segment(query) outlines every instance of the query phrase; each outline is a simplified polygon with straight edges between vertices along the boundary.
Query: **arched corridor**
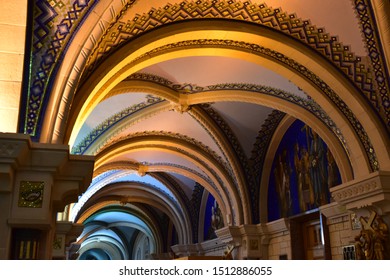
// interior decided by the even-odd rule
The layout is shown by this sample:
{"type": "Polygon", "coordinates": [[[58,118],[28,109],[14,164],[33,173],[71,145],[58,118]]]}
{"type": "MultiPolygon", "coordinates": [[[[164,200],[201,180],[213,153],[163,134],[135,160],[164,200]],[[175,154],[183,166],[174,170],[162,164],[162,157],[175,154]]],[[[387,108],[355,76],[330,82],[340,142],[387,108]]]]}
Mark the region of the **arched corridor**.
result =
{"type": "MultiPolygon", "coordinates": [[[[0,118],[0,162],[0,179],[5,187],[0,192],[0,199],[9,211],[0,216],[0,231],[4,237],[0,247],[0,258],[76,259],[87,260],[172,259],[193,257],[222,259],[228,247],[233,249],[234,259],[344,259],[343,251],[361,241],[360,230],[369,230],[378,234],[379,224],[390,225],[390,140],[389,136],[390,4],[385,0],[279,1],[200,0],[112,1],[18,1],[25,9],[17,15],[26,25],[22,27],[4,15],[1,27],[18,29],[25,41],[0,45],[0,50],[9,65],[16,64],[9,76],[1,73],[0,80],[14,83],[10,95],[8,84],[0,83],[0,118]],[[13,57],[13,50],[24,58],[13,57]]],[[[388,237],[379,240],[384,251],[390,248],[388,237]]]]}

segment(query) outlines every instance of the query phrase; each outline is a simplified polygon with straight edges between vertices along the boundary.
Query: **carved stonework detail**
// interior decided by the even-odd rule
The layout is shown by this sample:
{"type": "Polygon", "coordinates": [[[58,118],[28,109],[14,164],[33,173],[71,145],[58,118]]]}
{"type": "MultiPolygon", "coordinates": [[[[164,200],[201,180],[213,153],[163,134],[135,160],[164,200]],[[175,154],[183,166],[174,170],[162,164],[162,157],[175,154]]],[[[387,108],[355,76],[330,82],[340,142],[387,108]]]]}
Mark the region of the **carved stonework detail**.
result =
{"type": "Polygon", "coordinates": [[[15,150],[16,150],[17,147],[18,146],[10,143],[3,143],[1,144],[0,145],[0,155],[3,156],[9,156],[13,155],[15,150]]]}
{"type": "Polygon", "coordinates": [[[371,212],[370,217],[360,217],[360,221],[363,227],[359,235],[355,237],[355,241],[356,259],[363,260],[383,260],[387,258],[386,244],[388,240],[388,225],[383,221],[382,217],[375,212],[371,212]]]}
{"type": "Polygon", "coordinates": [[[378,189],[378,186],[376,181],[372,181],[374,182],[370,182],[355,186],[352,186],[348,188],[339,191],[332,194],[332,197],[336,200],[342,200],[368,193],[378,189]]]}

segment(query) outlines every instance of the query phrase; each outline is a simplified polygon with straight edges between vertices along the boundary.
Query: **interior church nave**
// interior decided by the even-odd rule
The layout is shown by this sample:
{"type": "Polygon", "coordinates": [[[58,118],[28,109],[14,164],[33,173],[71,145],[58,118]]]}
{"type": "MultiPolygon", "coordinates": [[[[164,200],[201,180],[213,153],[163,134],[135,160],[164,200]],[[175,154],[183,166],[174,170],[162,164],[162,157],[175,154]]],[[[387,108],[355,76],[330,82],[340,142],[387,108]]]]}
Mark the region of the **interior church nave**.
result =
{"type": "Polygon", "coordinates": [[[2,8],[0,19],[0,204],[0,259],[88,260],[245,259],[250,260],[389,259],[390,189],[390,0],[250,0],[34,0],[0,1],[2,8]]]}

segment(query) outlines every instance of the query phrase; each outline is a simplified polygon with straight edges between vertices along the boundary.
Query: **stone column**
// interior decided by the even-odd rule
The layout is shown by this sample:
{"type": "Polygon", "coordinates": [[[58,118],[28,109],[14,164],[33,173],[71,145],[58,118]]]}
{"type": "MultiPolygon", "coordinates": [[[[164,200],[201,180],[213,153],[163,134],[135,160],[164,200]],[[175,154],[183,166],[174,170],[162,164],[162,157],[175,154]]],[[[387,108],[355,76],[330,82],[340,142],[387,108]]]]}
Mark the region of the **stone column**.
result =
{"type": "Polygon", "coordinates": [[[94,162],[93,157],[73,156],[69,154],[68,145],[60,145],[33,143],[27,135],[7,133],[0,135],[0,178],[1,182],[0,199],[3,210],[0,215],[0,259],[52,259],[53,243],[56,231],[56,220],[57,212],[63,211],[66,204],[76,201],[78,196],[89,186],[92,176],[94,162]]]}

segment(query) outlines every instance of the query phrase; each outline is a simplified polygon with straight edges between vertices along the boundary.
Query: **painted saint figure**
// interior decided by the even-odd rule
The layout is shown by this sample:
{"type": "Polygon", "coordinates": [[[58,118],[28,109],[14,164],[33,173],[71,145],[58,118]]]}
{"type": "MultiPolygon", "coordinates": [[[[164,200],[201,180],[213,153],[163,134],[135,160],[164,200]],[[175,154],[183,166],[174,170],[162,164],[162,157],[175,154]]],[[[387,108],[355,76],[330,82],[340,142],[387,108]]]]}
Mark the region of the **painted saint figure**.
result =
{"type": "Polygon", "coordinates": [[[288,160],[287,151],[285,148],[280,155],[279,153],[277,164],[274,172],[276,184],[276,190],[279,198],[280,210],[281,217],[287,217],[290,213],[292,201],[291,199],[290,180],[291,169],[288,160]]]}
{"type": "Polygon", "coordinates": [[[224,225],[222,215],[222,213],[217,202],[215,200],[214,202],[214,206],[212,206],[212,207],[211,226],[214,231],[223,227],[224,225]]]}
{"type": "Polygon", "coordinates": [[[308,151],[304,148],[300,148],[298,143],[296,143],[294,149],[294,163],[297,179],[298,198],[300,211],[304,212],[312,208],[315,199],[314,192],[309,171],[310,169],[310,160],[308,151]]]}
{"type": "Polygon", "coordinates": [[[296,174],[297,182],[298,195],[299,207],[301,212],[305,212],[307,209],[306,202],[305,204],[303,185],[304,184],[302,159],[300,157],[300,150],[299,145],[297,142],[294,147],[294,165],[296,174]]]}
{"type": "Polygon", "coordinates": [[[312,130],[312,140],[310,146],[310,171],[311,181],[313,185],[314,189],[315,200],[314,203],[316,207],[320,206],[327,203],[325,196],[325,188],[324,184],[327,183],[325,174],[324,157],[324,146],[322,141],[316,132],[312,130]]]}

